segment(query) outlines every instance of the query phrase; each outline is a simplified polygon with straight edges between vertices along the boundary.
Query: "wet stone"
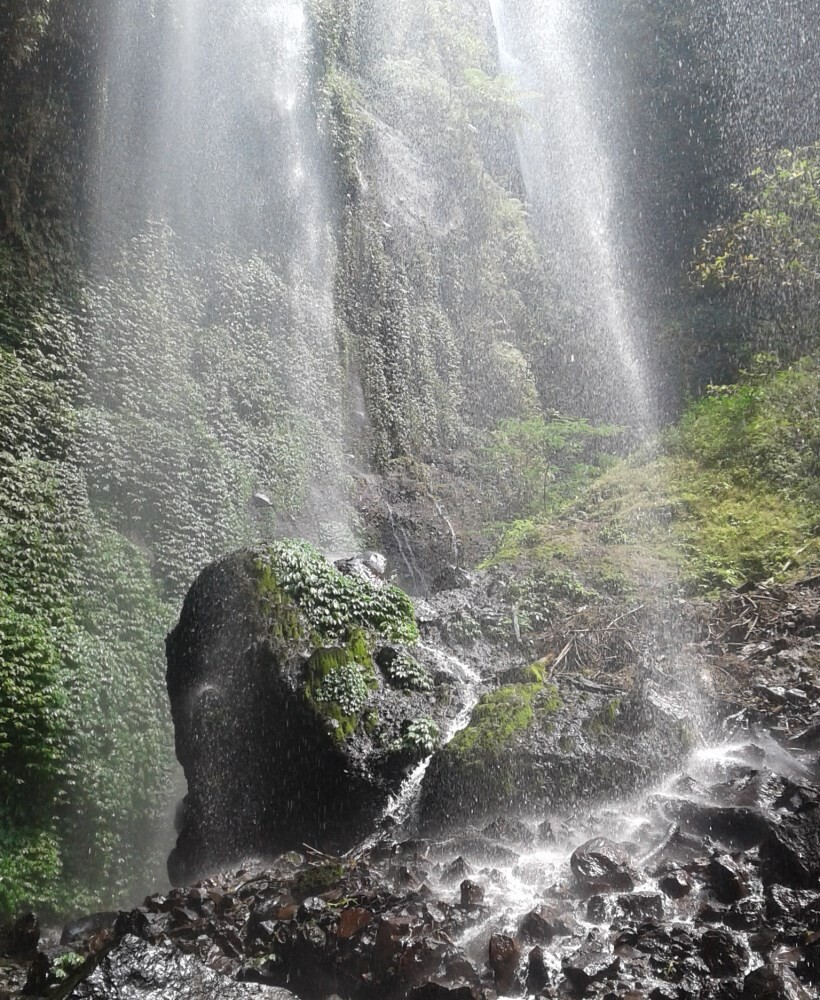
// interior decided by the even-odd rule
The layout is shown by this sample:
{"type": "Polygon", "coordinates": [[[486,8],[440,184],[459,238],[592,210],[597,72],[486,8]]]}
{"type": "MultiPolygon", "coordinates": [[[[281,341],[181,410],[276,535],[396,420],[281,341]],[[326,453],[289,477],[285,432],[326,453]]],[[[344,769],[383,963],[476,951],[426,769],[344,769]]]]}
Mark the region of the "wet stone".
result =
{"type": "Polygon", "coordinates": [[[816,803],[793,814],[783,814],[779,824],[771,824],[767,837],[760,847],[761,876],[765,885],[779,884],[799,888],[813,888],[820,876],[820,807],[816,803]]]}
{"type": "Polygon", "coordinates": [[[523,823],[515,819],[507,817],[498,817],[482,830],[483,835],[491,839],[514,843],[529,846],[534,844],[536,836],[530,828],[523,823]]]}
{"type": "Polygon", "coordinates": [[[570,865],[579,889],[586,894],[610,891],[632,891],[634,887],[634,878],[628,867],[628,856],[621,846],[604,838],[595,838],[578,847],[571,856],[570,865]]]}
{"type": "Polygon", "coordinates": [[[480,906],[484,903],[485,893],[484,889],[476,883],[469,880],[465,880],[461,883],[460,892],[461,906],[465,908],[480,906]]]}
{"type": "Polygon", "coordinates": [[[3,953],[18,958],[33,956],[37,951],[40,938],[40,927],[38,917],[33,913],[29,912],[17,918],[0,941],[3,953]]]}
{"type": "Polygon", "coordinates": [[[520,946],[516,940],[506,935],[496,934],[491,937],[489,944],[489,965],[492,970],[497,988],[502,993],[512,992],[516,987],[517,973],[521,958],[520,946]]]}
{"type": "Polygon", "coordinates": [[[371,923],[373,919],[373,914],[370,910],[359,907],[352,907],[342,911],[339,918],[338,937],[342,940],[348,940],[371,923]]]}
{"type": "Polygon", "coordinates": [[[755,970],[748,974],[744,980],[742,996],[743,1000],[813,1000],[814,994],[805,988],[790,969],[784,966],[767,965],[755,970]]]}
{"type": "Polygon", "coordinates": [[[473,871],[471,867],[463,857],[458,857],[443,868],[441,875],[442,881],[449,883],[462,881],[471,875],[473,871]]]}
{"type": "Polygon", "coordinates": [[[658,883],[660,890],[668,897],[675,900],[679,900],[691,893],[693,886],[691,879],[684,871],[676,871],[663,876],[658,883]]]}
{"type": "Polygon", "coordinates": [[[67,1000],[111,1000],[116,997],[122,1000],[164,1000],[169,997],[179,1000],[200,1000],[204,997],[217,996],[222,1000],[249,1000],[253,998],[268,1000],[295,1000],[289,991],[248,983],[238,983],[207,968],[199,961],[171,949],[157,947],[130,935],[125,937],[104,959],[94,972],[71,991],[67,1000]]]}
{"type": "Polygon", "coordinates": [[[749,953],[747,949],[734,935],[723,929],[710,929],[703,934],[700,944],[700,949],[703,960],[712,975],[720,978],[736,976],[743,971],[749,961],[749,953]]]}
{"type": "Polygon", "coordinates": [[[521,934],[540,944],[548,944],[556,937],[570,936],[578,926],[576,920],[563,904],[540,904],[522,918],[519,928],[521,934]]]}
{"type": "Polygon", "coordinates": [[[719,902],[726,904],[734,903],[747,896],[749,892],[748,883],[748,873],[745,867],[728,855],[714,856],[710,861],[708,869],[708,877],[711,890],[719,902]]]}
{"type": "Polygon", "coordinates": [[[663,899],[659,893],[645,892],[620,895],[617,899],[617,904],[624,916],[633,921],[639,923],[654,921],[658,922],[662,920],[664,915],[663,899]]]}
{"type": "Polygon", "coordinates": [[[802,958],[796,968],[797,973],[802,979],[815,985],[820,984],[820,932],[815,931],[803,941],[802,958]]]}
{"type": "Polygon", "coordinates": [[[527,969],[526,988],[528,993],[534,993],[544,988],[549,983],[549,971],[545,961],[544,953],[540,946],[536,946],[530,950],[528,958],[527,969]]]}
{"type": "Polygon", "coordinates": [[[477,1000],[479,993],[475,987],[467,984],[451,984],[431,981],[412,990],[409,995],[410,1000],[477,1000]]]}

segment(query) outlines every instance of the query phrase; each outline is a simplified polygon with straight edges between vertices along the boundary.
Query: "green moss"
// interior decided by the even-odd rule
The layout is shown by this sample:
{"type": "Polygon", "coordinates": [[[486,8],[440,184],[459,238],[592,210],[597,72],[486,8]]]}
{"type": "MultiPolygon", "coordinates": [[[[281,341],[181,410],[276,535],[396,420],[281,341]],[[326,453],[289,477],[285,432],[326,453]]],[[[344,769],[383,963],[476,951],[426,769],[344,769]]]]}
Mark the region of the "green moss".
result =
{"type": "Polygon", "coordinates": [[[305,897],[326,892],[332,888],[344,877],[345,869],[341,864],[327,863],[313,866],[298,873],[294,881],[294,892],[299,896],[305,897]]]}
{"type": "Polygon", "coordinates": [[[516,563],[529,573],[518,586],[523,596],[528,587],[536,598],[540,578],[544,600],[518,610],[532,614],[534,626],[549,620],[551,599],[584,600],[579,585],[594,600],[594,591],[612,595],[634,594],[643,599],[672,590],[711,595],[728,586],[809,572],[820,563],[820,367],[815,359],[806,359],[785,370],[773,372],[768,363],[746,374],[738,385],[714,387],[706,397],[691,405],[677,427],[665,433],[657,444],[614,464],[586,487],[558,520],[532,518],[513,522],[503,530],[489,564],[516,563]]]}
{"type": "Polygon", "coordinates": [[[596,735],[602,736],[611,731],[616,723],[620,709],[621,702],[619,698],[615,698],[605,705],[586,721],[585,728],[590,732],[596,735]]]}
{"type": "Polygon", "coordinates": [[[284,540],[271,543],[256,552],[255,559],[259,596],[271,615],[272,628],[285,632],[285,639],[315,635],[323,640],[340,639],[361,649],[360,659],[370,661],[369,635],[377,635],[385,640],[412,644],[419,638],[412,602],[401,590],[390,585],[380,585],[342,573],[313,546],[301,540],[284,540]]]}
{"type": "Polygon", "coordinates": [[[497,756],[506,752],[514,736],[532,725],[535,720],[542,721],[559,708],[561,701],[557,688],[551,685],[545,686],[541,681],[528,684],[510,684],[484,695],[474,709],[469,725],[455,736],[447,747],[447,751],[463,759],[479,760],[497,756]]]}

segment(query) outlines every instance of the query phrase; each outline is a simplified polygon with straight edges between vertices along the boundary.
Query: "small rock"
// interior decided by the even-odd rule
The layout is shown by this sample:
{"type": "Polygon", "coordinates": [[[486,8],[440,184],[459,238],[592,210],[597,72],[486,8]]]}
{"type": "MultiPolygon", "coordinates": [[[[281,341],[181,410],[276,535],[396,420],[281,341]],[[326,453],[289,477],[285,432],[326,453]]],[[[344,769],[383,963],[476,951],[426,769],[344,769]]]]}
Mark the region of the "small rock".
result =
{"type": "Polygon", "coordinates": [[[464,880],[460,885],[461,907],[468,908],[479,906],[484,903],[485,894],[484,890],[480,885],[468,880],[464,880]]]}
{"type": "Polygon", "coordinates": [[[524,916],[520,924],[520,932],[537,943],[549,944],[555,937],[570,936],[577,925],[573,916],[561,905],[540,904],[524,916]]]}
{"type": "Polygon", "coordinates": [[[710,860],[707,874],[712,891],[717,899],[724,904],[734,903],[748,895],[749,891],[746,871],[737,862],[727,855],[717,855],[710,860]]]}
{"type": "Polygon", "coordinates": [[[37,952],[40,936],[40,928],[37,916],[33,913],[29,912],[18,917],[11,927],[6,939],[5,950],[9,956],[19,958],[31,957],[37,952]]]}
{"type": "Polygon", "coordinates": [[[531,847],[535,840],[535,835],[532,830],[523,823],[515,819],[504,817],[498,817],[482,830],[483,835],[494,840],[507,841],[531,847]]]}
{"type": "Polygon", "coordinates": [[[679,871],[675,871],[666,875],[660,879],[658,884],[661,891],[671,899],[679,900],[691,893],[693,886],[690,878],[685,872],[679,871]]]}
{"type": "Polygon", "coordinates": [[[353,907],[342,911],[339,918],[339,922],[338,937],[343,940],[347,940],[353,936],[373,921],[373,914],[370,910],[359,907],[353,907]]]}
{"type": "Polygon", "coordinates": [[[466,860],[462,857],[458,857],[444,868],[441,874],[442,881],[449,883],[463,880],[472,874],[473,870],[466,860]]]}
{"type": "Polygon", "coordinates": [[[489,944],[489,963],[494,975],[496,986],[501,993],[508,993],[516,989],[516,979],[521,956],[520,946],[516,940],[506,935],[494,934],[491,938],[489,944]]]}
{"type": "Polygon", "coordinates": [[[535,946],[530,952],[528,958],[526,988],[528,993],[535,993],[544,988],[549,983],[549,972],[545,960],[543,951],[539,946],[535,946]]]}
{"type": "Polygon", "coordinates": [[[744,980],[742,1000],[812,1000],[812,994],[803,988],[792,971],[784,966],[767,965],[757,969],[747,975],[744,980]]]}
{"type": "Polygon", "coordinates": [[[587,893],[614,891],[631,892],[634,888],[634,879],[628,867],[628,856],[620,846],[605,838],[595,838],[578,847],[571,856],[570,864],[577,883],[582,892],[587,893]]]}
{"type": "Polygon", "coordinates": [[[768,835],[760,846],[761,876],[765,885],[776,883],[797,888],[813,888],[820,874],[820,809],[816,802],[794,813],[783,815],[778,825],[770,825],[768,835]]]}
{"type": "Polygon", "coordinates": [[[745,946],[728,931],[721,929],[710,929],[703,934],[700,945],[701,953],[704,961],[711,974],[719,978],[723,978],[740,975],[749,960],[749,953],[745,946]]]}
{"type": "Polygon", "coordinates": [[[617,900],[617,904],[625,916],[631,920],[639,923],[652,922],[660,922],[663,918],[664,912],[663,901],[660,894],[649,892],[620,895],[617,900]]]}

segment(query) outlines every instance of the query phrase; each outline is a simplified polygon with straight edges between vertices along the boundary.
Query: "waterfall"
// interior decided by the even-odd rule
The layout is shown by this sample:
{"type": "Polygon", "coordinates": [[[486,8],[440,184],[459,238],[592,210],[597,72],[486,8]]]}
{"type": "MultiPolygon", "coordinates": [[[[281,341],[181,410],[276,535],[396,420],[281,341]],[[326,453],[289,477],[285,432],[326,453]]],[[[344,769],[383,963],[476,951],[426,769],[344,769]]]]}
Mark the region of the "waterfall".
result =
{"type": "MultiPolygon", "coordinates": [[[[225,526],[233,542],[252,540],[261,525],[243,506],[257,490],[272,498],[273,517],[299,517],[298,530],[326,546],[350,547],[350,516],[342,485],[347,388],[339,348],[334,302],[335,252],[330,151],[318,125],[313,88],[314,43],[305,4],[299,0],[269,3],[256,0],[216,7],[205,0],[175,0],[153,12],[147,3],[114,5],[102,44],[102,94],[96,139],[92,234],[96,284],[106,289],[93,316],[99,329],[100,353],[110,352],[112,339],[125,341],[119,354],[131,349],[135,332],[145,343],[130,371],[120,372],[101,362],[92,369],[93,400],[105,410],[153,411],[153,400],[162,401],[164,426],[179,426],[171,399],[191,393],[199,399],[183,407],[182,421],[199,412],[216,446],[242,456],[242,466],[227,491],[244,499],[225,526]],[[112,316],[102,307],[116,297],[135,313],[127,329],[120,309],[112,316]],[[139,383],[132,408],[116,379],[139,383]]],[[[203,544],[186,574],[228,546],[203,544]]],[[[225,517],[225,501],[213,505],[215,517],[225,517]]]]}
{"type": "Polygon", "coordinates": [[[635,277],[630,271],[628,250],[617,225],[618,202],[629,180],[607,144],[607,131],[600,112],[604,95],[597,93],[592,14],[586,3],[575,0],[490,0],[502,71],[513,80],[522,94],[523,120],[518,133],[518,153],[527,199],[541,239],[556,259],[565,292],[590,315],[583,323],[594,328],[582,334],[581,364],[585,354],[608,356],[603,369],[606,384],[589,386],[588,393],[617,397],[619,417],[648,430],[656,418],[641,350],[646,325],[635,277]]]}

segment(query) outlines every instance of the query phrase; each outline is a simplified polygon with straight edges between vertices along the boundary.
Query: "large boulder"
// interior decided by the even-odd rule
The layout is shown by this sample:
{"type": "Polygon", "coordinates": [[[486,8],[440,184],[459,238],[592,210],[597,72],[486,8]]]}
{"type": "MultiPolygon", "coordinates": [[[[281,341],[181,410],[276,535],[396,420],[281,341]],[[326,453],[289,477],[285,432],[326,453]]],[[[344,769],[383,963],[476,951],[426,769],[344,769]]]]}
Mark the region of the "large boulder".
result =
{"type": "Polygon", "coordinates": [[[649,686],[629,692],[591,682],[580,676],[563,676],[556,684],[545,681],[540,663],[518,672],[517,682],[504,685],[484,695],[474,709],[469,724],[435,754],[424,777],[420,805],[422,828],[431,832],[515,810],[537,813],[567,808],[575,802],[600,801],[644,787],[683,760],[695,739],[683,707],[677,707],[649,686]]]}
{"type": "Polygon", "coordinates": [[[405,594],[366,572],[355,572],[345,563],[340,570],[305,542],[278,542],[259,549],[235,553],[205,568],[185,599],[180,621],[167,638],[167,683],[175,731],[176,751],[188,781],[177,845],[169,860],[169,875],[177,883],[220,861],[310,845],[327,849],[342,850],[371,828],[409,769],[433,750],[441,726],[460,707],[458,689],[438,687],[413,646],[418,634],[412,604],[405,594]]]}

